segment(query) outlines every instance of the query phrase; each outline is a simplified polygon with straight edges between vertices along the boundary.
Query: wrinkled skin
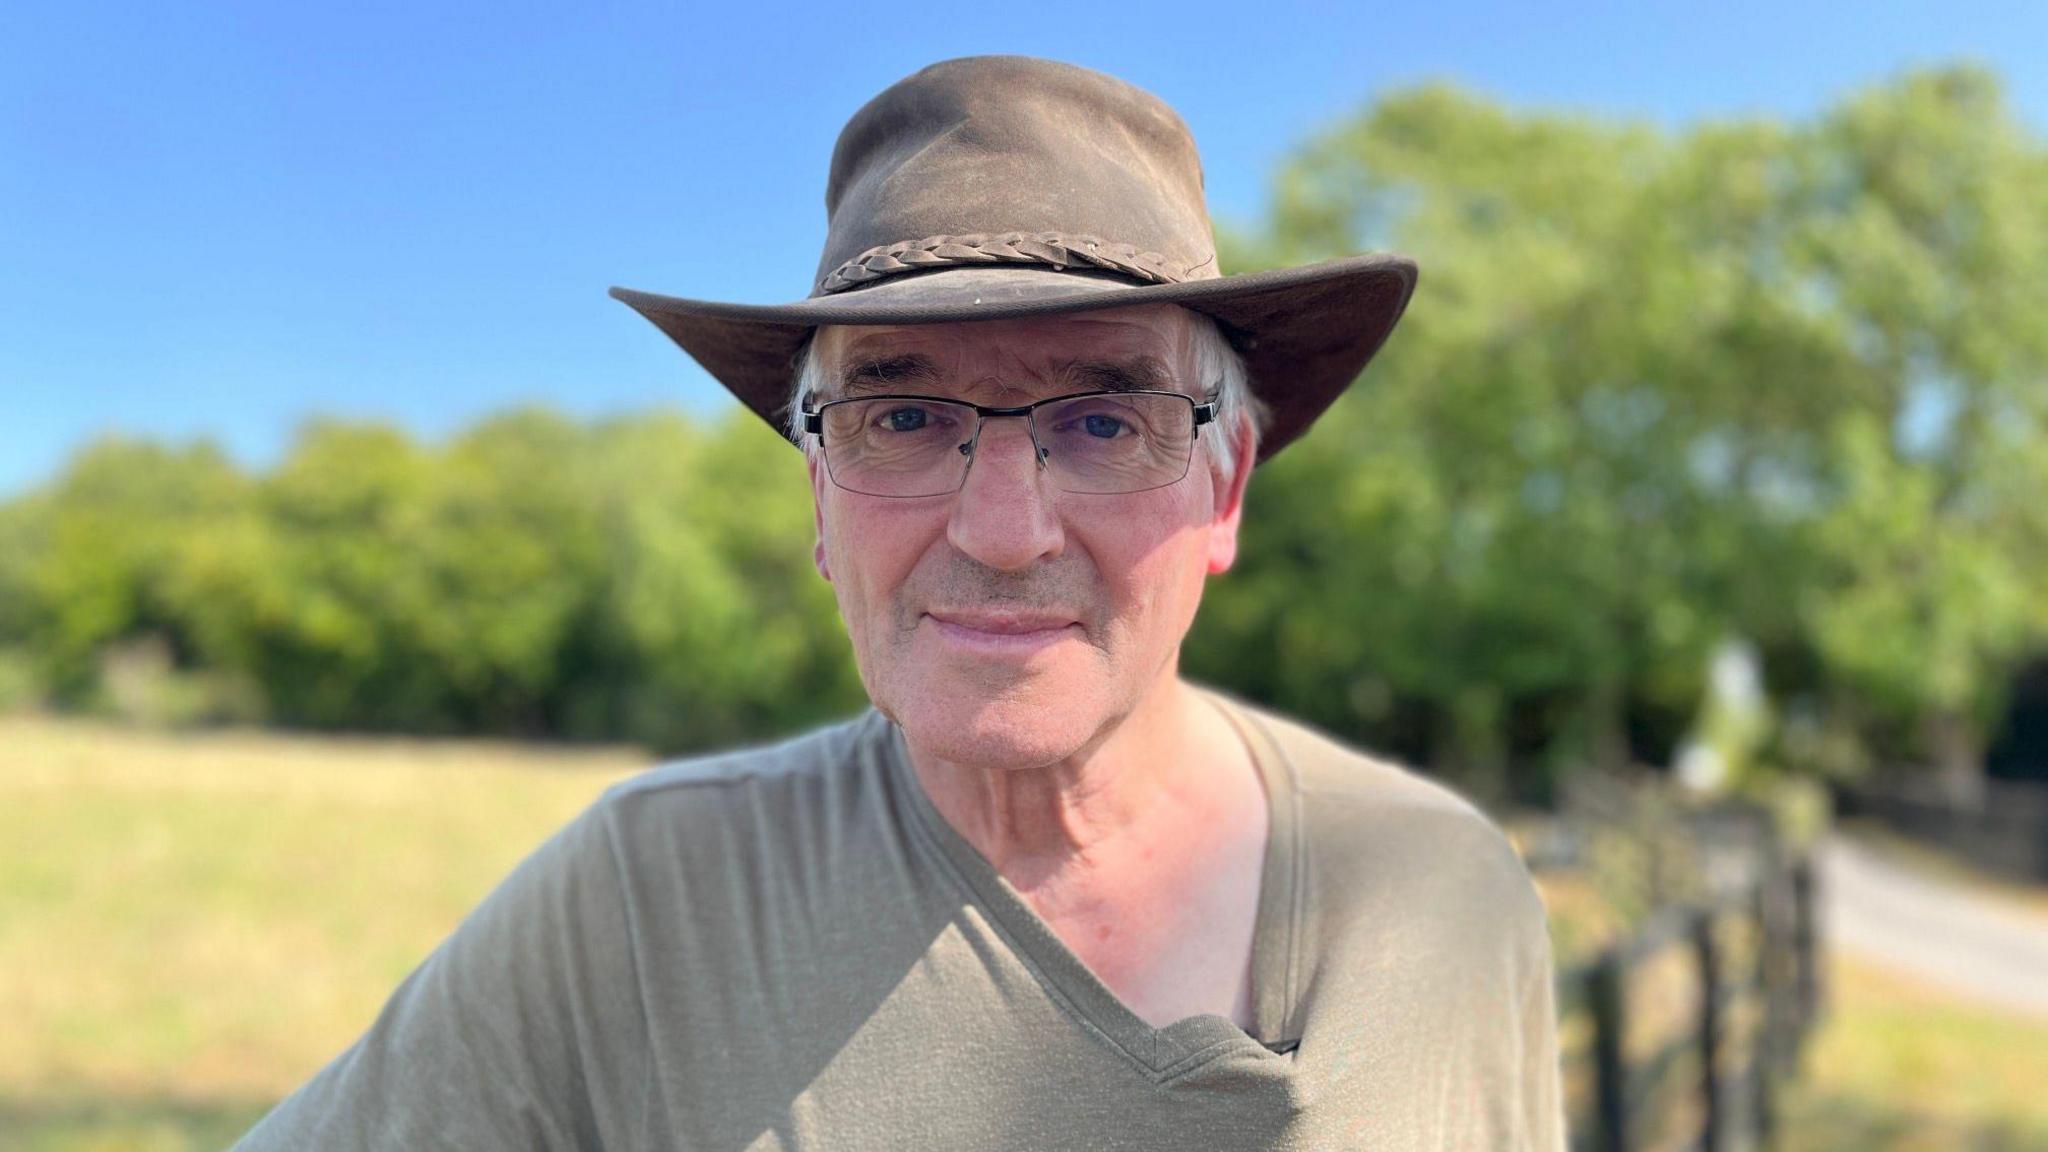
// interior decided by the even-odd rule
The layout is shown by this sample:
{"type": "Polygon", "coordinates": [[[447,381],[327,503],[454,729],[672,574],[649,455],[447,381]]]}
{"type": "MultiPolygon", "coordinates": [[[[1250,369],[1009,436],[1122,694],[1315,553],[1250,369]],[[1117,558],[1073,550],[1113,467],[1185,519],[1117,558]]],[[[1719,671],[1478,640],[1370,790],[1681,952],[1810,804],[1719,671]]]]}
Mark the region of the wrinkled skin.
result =
{"type": "MultiPolygon", "coordinates": [[[[989,770],[1046,766],[1092,755],[1131,717],[1166,725],[1183,703],[1176,672],[1180,644],[1194,618],[1206,577],[1231,567],[1251,446],[1246,432],[1231,473],[1215,467],[1209,450],[1223,426],[1202,427],[1187,477],[1162,489],[1119,495],[1065,494],[1037,464],[1024,420],[996,419],[986,425],[963,489],[947,496],[893,500],[852,493],[833,485],[821,459],[812,456],[819,572],[833,585],[870,699],[899,724],[918,757],[989,770]],[[987,636],[1022,627],[1036,635],[987,636]]],[[[1151,354],[1169,365],[1182,390],[1199,394],[1203,385],[1189,378],[1191,317],[1171,304],[1061,316],[961,324],[824,329],[818,337],[828,382],[841,365],[916,352],[937,362],[943,383],[905,389],[996,405],[1016,405],[1077,389],[1059,376],[1060,363],[1151,354]]]]}

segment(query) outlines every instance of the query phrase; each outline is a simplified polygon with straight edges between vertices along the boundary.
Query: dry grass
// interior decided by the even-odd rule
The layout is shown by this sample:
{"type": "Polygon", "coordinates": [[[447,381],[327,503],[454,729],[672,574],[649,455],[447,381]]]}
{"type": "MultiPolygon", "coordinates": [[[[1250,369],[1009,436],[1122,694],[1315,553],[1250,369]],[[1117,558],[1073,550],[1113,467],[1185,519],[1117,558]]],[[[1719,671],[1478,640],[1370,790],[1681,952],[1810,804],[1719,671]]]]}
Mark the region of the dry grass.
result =
{"type": "Polygon", "coordinates": [[[328,1060],[366,1027],[393,987],[517,861],[612,782],[646,764],[644,756],[625,750],[544,750],[507,744],[295,737],[248,733],[166,737],[62,720],[0,718],[0,1016],[13,1042],[0,1043],[0,1148],[182,1148],[244,1123],[328,1060]]]}
{"type": "Polygon", "coordinates": [[[1802,1072],[1784,1100],[1786,1152],[1845,1152],[1882,1149],[1892,1152],[2041,1152],[2048,1149],[2048,1027],[1957,1001],[1941,989],[1846,956],[1830,963],[1832,1009],[1829,1023],[1816,1035],[1802,1072]]]}

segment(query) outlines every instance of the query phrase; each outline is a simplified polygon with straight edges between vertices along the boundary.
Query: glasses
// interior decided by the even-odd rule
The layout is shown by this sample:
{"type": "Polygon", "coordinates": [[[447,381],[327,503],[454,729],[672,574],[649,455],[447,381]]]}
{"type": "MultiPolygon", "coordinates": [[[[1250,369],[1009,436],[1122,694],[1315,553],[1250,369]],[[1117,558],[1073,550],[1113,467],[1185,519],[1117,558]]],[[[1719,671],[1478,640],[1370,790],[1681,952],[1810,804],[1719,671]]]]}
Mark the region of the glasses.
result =
{"type": "Polygon", "coordinates": [[[1135,493],[1173,484],[1187,475],[1198,428],[1215,419],[1216,403],[1169,391],[1124,390],[1080,393],[1051,398],[1023,407],[990,407],[926,396],[888,395],[836,400],[802,412],[806,432],[820,436],[829,477],[841,488],[870,496],[910,498],[950,494],[963,486],[987,418],[1026,418],[1038,461],[1062,491],[1085,494],[1135,493]]]}

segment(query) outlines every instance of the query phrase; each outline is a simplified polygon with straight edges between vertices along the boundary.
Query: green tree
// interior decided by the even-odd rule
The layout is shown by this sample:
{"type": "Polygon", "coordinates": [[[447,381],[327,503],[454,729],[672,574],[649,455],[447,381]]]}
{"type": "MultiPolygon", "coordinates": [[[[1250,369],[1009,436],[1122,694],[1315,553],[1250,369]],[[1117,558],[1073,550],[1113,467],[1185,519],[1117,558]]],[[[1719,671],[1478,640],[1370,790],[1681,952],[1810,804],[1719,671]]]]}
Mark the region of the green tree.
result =
{"type": "Polygon", "coordinates": [[[1515,113],[1442,85],[1396,94],[1307,144],[1281,169],[1268,233],[1235,242],[1256,263],[1292,263],[1370,247],[1411,251],[1424,267],[1418,295],[1388,351],[1318,431],[1254,482],[1242,575],[1218,588],[1191,661],[1346,730],[1421,742],[1446,766],[1495,781],[1511,751],[1548,744],[1554,763],[1619,760],[1629,725],[1690,714],[1710,650],[1729,634],[1757,642],[1779,693],[1856,698],[1898,717],[1929,718],[1967,751],[1980,735],[1987,694],[2041,635],[2042,598],[2017,577],[2040,559],[2034,482],[2048,449],[2041,418],[2048,255],[2043,243],[2042,146],[2014,123],[1988,74],[1954,69],[1914,74],[1855,97],[1806,126],[1731,121],[1673,133],[1576,117],[1515,113]],[[1884,496],[1899,471],[1931,484],[1918,506],[1884,496]],[[1944,548],[1940,565],[1888,561],[1915,544],[1944,548]]]}
{"type": "Polygon", "coordinates": [[[1814,644],[1837,685],[1908,721],[1954,791],[1975,795],[1986,733],[2018,662],[2041,647],[2048,608],[2039,578],[2048,552],[2048,322],[2048,149],[2011,114],[1995,77],[1979,69],[1920,72],[1850,100],[1801,136],[1787,248],[1790,279],[1812,309],[1831,318],[1838,355],[1852,364],[1865,390],[1826,425],[1834,486],[1812,540],[1828,568],[1802,602],[1814,644]]]}
{"type": "Polygon", "coordinates": [[[6,596],[0,624],[34,652],[43,684],[58,702],[77,706],[97,703],[99,659],[113,641],[140,635],[158,636],[181,664],[197,659],[196,638],[178,610],[174,589],[185,540],[199,525],[238,514],[251,497],[245,480],[211,443],[175,448],[109,437],[82,450],[50,487],[19,502],[9,516],[9,550],[22,549],[0,565],[6,596]]]}
{"type": "Polygon", "coordinates": [[[571,730],[614,730],[667,749],[707,747],[789,730],[855,709],[863,699],[830,591],[811,568],[811,506],[800,456],[750,416],[739,415],[702,431],[674,417],[617,424],[600,431],[606,497],[597,510],[608,547],[588,651],[593,672],[570,692],[571,730]]]}

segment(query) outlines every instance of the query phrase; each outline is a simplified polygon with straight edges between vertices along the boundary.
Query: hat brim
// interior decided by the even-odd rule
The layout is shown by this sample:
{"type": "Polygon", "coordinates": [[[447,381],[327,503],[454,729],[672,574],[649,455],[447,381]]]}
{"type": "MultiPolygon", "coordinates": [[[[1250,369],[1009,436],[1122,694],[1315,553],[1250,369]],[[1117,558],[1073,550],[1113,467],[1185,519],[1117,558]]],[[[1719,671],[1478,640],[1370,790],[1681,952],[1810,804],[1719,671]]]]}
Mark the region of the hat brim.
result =
{"type": "Polygon", "coordinates": [[[1180,283],[1139,284],[1109,275],[1018,266],[958,267],[892,276],[856,289],[782,305],[752,305],[676,298],[615,287],[609,293],[645,316],[756,413],[780,431],[786,430],[797,355],[811,331],[822,325],[896,325],[969,322],[1076,312],[1170,302],[1213,317],[1245,360],[1252,391],[1269,410],[1258,456],[1262,463],[1301,435],[1355,379],[1387,339],[1412,296],[1417,266],[1405,257],[1371,253],[1304,266],[1180,283]]]}

